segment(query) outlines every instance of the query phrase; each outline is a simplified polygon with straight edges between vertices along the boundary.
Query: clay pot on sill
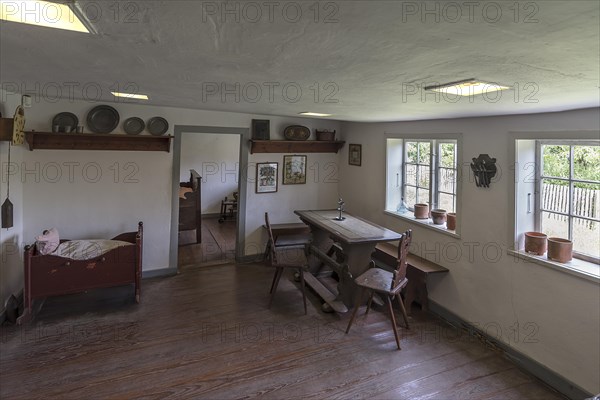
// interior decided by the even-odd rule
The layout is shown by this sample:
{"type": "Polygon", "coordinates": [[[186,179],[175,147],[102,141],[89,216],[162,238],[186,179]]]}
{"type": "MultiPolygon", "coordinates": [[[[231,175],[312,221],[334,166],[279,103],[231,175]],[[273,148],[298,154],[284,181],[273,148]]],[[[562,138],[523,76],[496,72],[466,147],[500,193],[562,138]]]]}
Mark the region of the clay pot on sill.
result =
{"type": "Polygon", "coordinates": [[[418,203],[414,205],[414,217],[417,219],[425,219],[429,218],[429,205],[427,204],[422,203],[418,203]]]}
{"type": "Polygon", "coordinates": [[[550,260],[559,262],[564,263],[568,262],[572,260],[572,253],[573,245],[572,241],[565,239],[553,237],[548,238],[548,251],[547,258],[550,260]]]}
{"type": "Polygon", "coordinates": [[[546,252],[547,248],[547,235],[543,233],[539,232],[525,232],[525,251],[528,253],[532,253],[538,255],[542,255],[546,252]]]}
{"type": "Polygon", "coordinates": [[[447,213],[447,229],[450,230],[456,230],[456,213],[447,213]]]}
{"type": "Polygon", "coordinates": [[[431,212],[431,217],[435,225],[443,225],[446,221],[446,210],[442,209],[433,209],[431,212]]]}

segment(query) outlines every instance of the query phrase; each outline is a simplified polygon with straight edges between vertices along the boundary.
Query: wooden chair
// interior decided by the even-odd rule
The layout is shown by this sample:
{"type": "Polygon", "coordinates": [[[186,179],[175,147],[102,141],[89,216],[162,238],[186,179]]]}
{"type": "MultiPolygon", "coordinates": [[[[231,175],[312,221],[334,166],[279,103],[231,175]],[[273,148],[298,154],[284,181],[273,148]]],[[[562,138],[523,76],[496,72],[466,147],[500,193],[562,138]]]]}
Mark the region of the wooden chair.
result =
{"type": "Polygon", "coordinates": [[[304,307],[304,313],[307,314],[306,291],[305,286],[304,272],[308,267],[308,263],[303,252],[300,260],[288,260],[281,254],[281,250],[289,249],[289,247],[283,249],[277,246],[276,246],[273,234],[269,220],[268,213],[265,211],[265,225],[268,232],[268,236],[270,253],[270,264],[275,268],[275,272],[271,286],[270,292],[271,296],[269,301],[268,308],[270,308],[280,279],[285,269],[297,269],[300,278],[304,307]],[[278,257],[278,249],[280,254],[278,257]]]}
{"type": "Polygon", "coordinates": [[[392,301],[397,298],[407,330],[409,327],[407,313],[400,295],[401,290],[407,285],[408,281],[406,277],[408,251],[412,238],[412,231],[408,230],[403,234],[398,247],[397,267],[393,273],[376,267],[371,268],[355,279],[355,282],[360,288],[355,307],[345,333],[348,333],[351,327],[366,290],[370,290],[370,295],[365,314],[368,314],[375,293],[385,296],[390,314],[391,320],[398,349],[401,350],[399,335],[393,308],[392,301]]]}

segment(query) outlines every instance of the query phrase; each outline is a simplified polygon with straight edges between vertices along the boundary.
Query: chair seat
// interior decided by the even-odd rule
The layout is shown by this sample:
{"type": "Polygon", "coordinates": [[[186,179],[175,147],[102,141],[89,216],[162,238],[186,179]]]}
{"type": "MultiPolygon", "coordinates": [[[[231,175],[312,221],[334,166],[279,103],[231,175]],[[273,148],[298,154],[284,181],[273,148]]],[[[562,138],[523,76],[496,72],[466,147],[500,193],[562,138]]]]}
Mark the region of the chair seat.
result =
{"type": "Polygon", "coordinates": [[[397,294],[408,282],[406,278],[402,280],[398,286],[392,291],[391,286],[393,278],[393,273],[379,268],[371,268],[355,279],[355,283],[360,286],[373,290],[391,295],[397,294]]]}
{"type": "Polygon", "coordinates": [[[284,235],[278,236],[276,240],[275,239],[275,244],[276,248],[279,247],[303,246],[307,244],[311,239],[310,235],[304,234],[295,234],[293,235],[284,235]]]}

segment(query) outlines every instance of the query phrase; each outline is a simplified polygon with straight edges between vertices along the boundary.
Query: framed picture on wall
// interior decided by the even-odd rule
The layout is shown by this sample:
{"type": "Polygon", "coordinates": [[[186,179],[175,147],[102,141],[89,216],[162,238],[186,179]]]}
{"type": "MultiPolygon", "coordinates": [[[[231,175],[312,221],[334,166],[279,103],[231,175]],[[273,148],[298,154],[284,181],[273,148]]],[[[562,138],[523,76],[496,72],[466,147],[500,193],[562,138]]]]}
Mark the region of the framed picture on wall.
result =
{"type": "Polygon", "coordinates": [[[278,174],[278,162],[267,162],[265,163],[257,163],[256,170],[256,193],[270,193],[277,192],[278,174]]]}
{"type": "Polygon", "coordinates": [[[349,165],[361,166],[362,150],[362,145],[358,144],[349,144],[349,165]]]}
{"type": "Polygon", "coordinates": [[[306,164],[307,156],[303,155],[285,155],[283,161],[283,184],[306,184],[306,164]]]}

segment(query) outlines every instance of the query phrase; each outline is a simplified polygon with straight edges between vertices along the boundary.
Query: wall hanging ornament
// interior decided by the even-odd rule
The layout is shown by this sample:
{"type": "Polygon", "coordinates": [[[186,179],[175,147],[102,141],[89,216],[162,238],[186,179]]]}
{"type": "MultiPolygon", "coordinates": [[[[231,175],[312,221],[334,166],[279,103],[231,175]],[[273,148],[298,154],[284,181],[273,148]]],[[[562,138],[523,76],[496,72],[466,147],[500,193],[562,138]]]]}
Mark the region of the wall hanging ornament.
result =
{"type": "Polygon", "coordinates": [[[489,187],[492,178],[496,175],[497,171],[496,162],[496,158],[492,158],[487,154],[481,154],[476,158],[472,158],[471,168],[474,174],[476,186],[479,187],[489,187]]]}
{"type": "Polygon", "coordinates": [[[13,227],[13,204],[9,201],[10,189],[10,178],[11,154],[11,150],[12,144],[9,143],[8,154],[8,167],[6,168],[7,174],[7,197],[1,207],[1,217],[2,221],[1,224],[1,228],[9,228],[13,227]]]}
{"type": "Polygon", "coordinates": [[[23,145],[25,138],[24,132],[25,122],[25,115],[23,106],[19,105],[16,109],[13,120],[13,125],[12,144],[17,145],[23,145]]]}

